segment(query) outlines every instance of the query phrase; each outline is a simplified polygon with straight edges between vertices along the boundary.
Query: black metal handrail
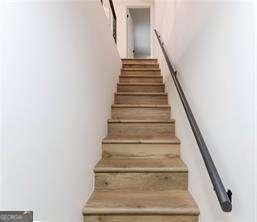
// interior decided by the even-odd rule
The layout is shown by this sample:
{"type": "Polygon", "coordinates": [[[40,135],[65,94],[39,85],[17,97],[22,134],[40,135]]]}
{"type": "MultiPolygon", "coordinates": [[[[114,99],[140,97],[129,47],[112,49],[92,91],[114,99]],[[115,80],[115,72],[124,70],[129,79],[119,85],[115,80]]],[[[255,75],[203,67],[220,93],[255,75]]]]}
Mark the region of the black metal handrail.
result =
{"type": "Polygon", "coordinates": [[[161,48],[168,66],[170,72],[178,93],[186,113],[188,119],[196,140],[199,148],[206,167],[210,178],[212,183],[221,207],[223,211],[227,212],[231,212],[232,208],[232,193],[230,190],[226,191],[215,165],[210,154],[197,123],[195,119],[191,109],[188,103],[184,93],[180,84],[177,77],[177,73],[173,67],[166,52],[164,47],[164,43],[161,40],[161,38],[156,29],[154,30],[161,48]]]}
{"type": "MultiPolygon", "coordinates": [[[[113,31],[112,29],[113,33],[113,37],[115,41],[116,44],[117,42],[117,18],[113,2],[113,0],[109,0],[109,2],[112,14],[113,20],[113,31]]],[[[103,0],[101,0],[102,5],[103,4],[103,0]]]]}

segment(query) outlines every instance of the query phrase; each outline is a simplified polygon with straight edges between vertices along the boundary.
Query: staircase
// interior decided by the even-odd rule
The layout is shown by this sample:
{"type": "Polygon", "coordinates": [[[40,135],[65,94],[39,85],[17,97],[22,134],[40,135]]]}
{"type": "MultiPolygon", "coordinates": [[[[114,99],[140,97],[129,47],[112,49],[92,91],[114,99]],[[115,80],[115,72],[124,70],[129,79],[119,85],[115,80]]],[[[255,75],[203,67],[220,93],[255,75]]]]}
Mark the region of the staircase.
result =
{"type": "Polygon", "coordinates": [[[187,189],[188,181],[188,170],[186,166],[179,157],[180,153],[180,144],[179,140],[175,135],[175,121],[171,119],[167,95],[157,60],[155,59],[122,59],[123,66],[117,87],[117,91],[112,109],[111,118],[108,122],[108,136],[102,140],[102,158],[95,168],[95,189],[85,206],[83,212],[85,222],[198,222],[199,209],[187,189]]]}

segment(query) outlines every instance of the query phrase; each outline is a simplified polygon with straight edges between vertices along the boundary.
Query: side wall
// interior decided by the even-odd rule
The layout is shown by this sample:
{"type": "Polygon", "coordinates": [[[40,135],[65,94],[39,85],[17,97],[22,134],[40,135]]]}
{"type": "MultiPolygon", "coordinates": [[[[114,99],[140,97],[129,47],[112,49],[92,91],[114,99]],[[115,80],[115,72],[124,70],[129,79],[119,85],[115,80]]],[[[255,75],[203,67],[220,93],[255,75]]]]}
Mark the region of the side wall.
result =
{"type": "MultiPolygon", "coordinates": [[[[0,83],[1,81],[0,90],[0,103],[1,107],[0,112],[0,211],[3,207],[3,200],[2,195],[3,197],[3,137],[3,122],[2,124],[3,117],[2,119],[3,114],[2,105],[3,98],[2,85],[3,87],[2,81],[4,69],[3,58],[3,50],[4,46],[3,35],[0,35],[0,83]]],[[[0,33],[2,33],[4,32],[3,28],[4,30],[4,3],[2,0],[0,3],[0,33]]]]}
{"type": "Polygon", "coordinates": [[[196,143],[177,93],[171,79],[165,62],[159,47],[155,40],[155,56],[159,58],[162,70],[165,75],[167,89],[172,107],[172,114],[176,121],[176,134],[181,139],[182,147],[181,153],[183,159],[189,167],[189,188],[201,209],[200,222],[254,222],[254,185],[254,127],[254,41],[253,37],[254,23],[253,2],[245,2],[171,1],[156,1],[155,8],[156,27],[162,36],[169,54],[176,66],[180,80],[186,95],[201,129],[210,151],[226,187],[233,191],[233,213],[222,213],[208,176],[196,143]]]}
{"type": "Polygon", "coordinates": [[[16,2],[12,1],[6,4],[5,43],[5,72],[3,76],[3,90],[4,94],[3,111],[3,157],[3,202],[5,210],[34,210],[35,220],[44,221],[81,222],[83,205],[91,192],[93,185],[93,168],[100,156],[101,140],[106,135],[106,121],[109,116],[116,82],[121,64],[119,56],[100,1],[62,2],[16,2]]]}
{"type": "MultiPolygon", "coordinates": [[[[254,167],[255,171],[254,176],[255,174],[255,183],[254,187],[256,188],[257,187],[257,149],[257,1],[255,1],[254,4],[254,9],[255,19],[254,17],[255,26],[254,24],[255,30],[255,40],[254,38],[255,44],[254,50],[255,52],[255,60],[254,58],[255,64],[255,73],[254,84],[255,94],[254,98],[255,110],[254,112],[255,116],[254,121],[255,125],[255,129],[254,133],[255,137],[255,147],[254,145],[255,153],[254,152],[255,159],[255,163],[254,167]]],[[[257,189],[256,189],[255,190],[255,203],[254,207],[255,211],[254,210],[255,217],[255,221],[257,221],[257,189]]]]}

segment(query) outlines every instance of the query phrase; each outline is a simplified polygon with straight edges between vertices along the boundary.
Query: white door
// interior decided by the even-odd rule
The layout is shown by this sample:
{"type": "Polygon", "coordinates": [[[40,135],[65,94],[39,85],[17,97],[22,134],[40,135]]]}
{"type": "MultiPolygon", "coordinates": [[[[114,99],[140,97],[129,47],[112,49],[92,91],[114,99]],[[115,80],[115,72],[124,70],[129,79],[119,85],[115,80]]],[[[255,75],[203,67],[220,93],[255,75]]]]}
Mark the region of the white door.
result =
{"type": "Polygon", "coordinates": [[[127,9],[127,57],[130,58],[134,58],[134,24],[132,18],[130,14],[129,9],[127,9]]]}

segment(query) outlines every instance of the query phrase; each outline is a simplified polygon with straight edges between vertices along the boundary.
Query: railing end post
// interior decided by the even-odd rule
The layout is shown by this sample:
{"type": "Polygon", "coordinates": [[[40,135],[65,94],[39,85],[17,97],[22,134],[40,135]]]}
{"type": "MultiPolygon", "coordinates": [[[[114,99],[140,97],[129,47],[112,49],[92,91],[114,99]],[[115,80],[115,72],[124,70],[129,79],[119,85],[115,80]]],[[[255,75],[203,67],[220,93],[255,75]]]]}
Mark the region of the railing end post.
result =
{"type": "Polygon", "coordinates": [[[226,201],[221,204],[222,210],[225,212],[231,212],[232,210],[232,192],[229,188],[227,191],[228,192],[226,192],[229,199],[229,201],[226,201]]]}
{"type": "Polygon", "coordinates": [[[227,194],[230,201],[231,203],[232,201],[232,192],[229,188],[227,191],[227,194]]]}
{"type": "Polygon", "coordinates": [[[225,201],[227,202],[223,202],[221,206],[222,210],[225,212],[231,212],[232,210],[232,205],[230,201],[225,201]]]}

